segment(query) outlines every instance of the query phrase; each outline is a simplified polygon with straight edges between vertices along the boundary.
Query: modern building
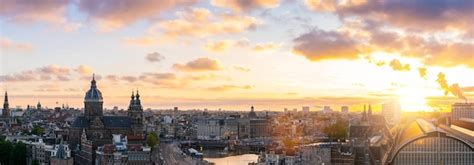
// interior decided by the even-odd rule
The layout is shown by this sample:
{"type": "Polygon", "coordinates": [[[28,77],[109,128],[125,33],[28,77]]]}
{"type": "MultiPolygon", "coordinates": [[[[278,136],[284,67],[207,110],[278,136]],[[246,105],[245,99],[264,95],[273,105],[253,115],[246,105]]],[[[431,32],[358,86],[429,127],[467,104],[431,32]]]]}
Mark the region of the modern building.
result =
{"type": "Polygon", "coordinates": [[[381,114],[385,117],[385,119],[388,123],[389,124],[393,125],[397,123],[399,123],[400,119],[401,107],[399,102],[397,101],[392,101],[382,104],[381,114]]]}
{"type": "Polygon", "coordinates": [[[465,136],[443,125],[437,126],[423,119],[418,119],[405,126],[405,128],[399,133],[396,144],[388,155],[386,163],[390,165],[421,164],[445,164],[468,165],[474,164],[474,152],[473,137],[465,136]]]}
{"type": "MultiPolygon", "coordinates": [[[[82,134],[85,133],[87,138],[86,139],[92,142],[92,150],[95,150],[98,146],[112,143],[111,139],[113,134],[120,134],[134,136],[144,137],[143,120],[143,109],[141,105],[140,96],[138,90],[136,95],[132,94],[128,111],[128,116],[103,116],[103,99],[102,94],[98,88],[94,76],[93,77],[90,89],[86,92],[84,100],[84,115],[76,118],[72,124],[69,133],[69,137],[68,141],[71,146],[76,146],[83,141],[82,134]]],[[[94,152],[92,152],[93,155],[92,160],[94,160],[94,152]]],[[[89,161],[89,158],[85,159],[89,161]]]]}
{"type": "Polygon", "coordinates": [[[474,119],[474,103],[456,103],[454,104],[453,104],[451,108],[452,108],[452,119],[453,121],[458,120],[462,118],[467,118],[474,119]]]}

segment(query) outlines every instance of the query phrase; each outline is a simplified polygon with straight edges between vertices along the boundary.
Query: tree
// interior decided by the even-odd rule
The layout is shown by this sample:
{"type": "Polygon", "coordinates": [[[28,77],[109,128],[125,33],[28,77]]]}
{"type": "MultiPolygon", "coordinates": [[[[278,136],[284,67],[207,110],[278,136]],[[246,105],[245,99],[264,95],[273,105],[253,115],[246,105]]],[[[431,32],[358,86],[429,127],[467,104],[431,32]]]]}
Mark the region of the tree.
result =
{"type": "Polygon", "coordinates": [[[153,132],[149,134],[148,133],[147,140],[146,139],[148,146],[152,147],[153,148],[158,142],[158,135],[154,132],[153,132]]]}
{"type": "Polygon", "coordinates": [[[13,148],[13,144],[8,141],[3,141],[3,139],[0,143],[0,164],[9,164],[10,153],[13,148]]]}
{"type": "Polygon", "coordinates": [[[26,165],[26,161],[27,151],[25,143],[19,142],[17,143],[16,143],[10,153],[10,164],[26,165]]]}
{"type": "Polygon", "coordinates": [[[329,126],[324,128],[323,131],[328,137],[338,139],[345,139],[347,136],[347,122],[340,119],[338,119],[335,124],[329,126]]]}
{"type": "Polygon", "coordinates": [[[44,128],[43,128],[39,126],[35,125],[32,130],[31,133],[35,135],[41,136],[44,132],[44,128]]]}

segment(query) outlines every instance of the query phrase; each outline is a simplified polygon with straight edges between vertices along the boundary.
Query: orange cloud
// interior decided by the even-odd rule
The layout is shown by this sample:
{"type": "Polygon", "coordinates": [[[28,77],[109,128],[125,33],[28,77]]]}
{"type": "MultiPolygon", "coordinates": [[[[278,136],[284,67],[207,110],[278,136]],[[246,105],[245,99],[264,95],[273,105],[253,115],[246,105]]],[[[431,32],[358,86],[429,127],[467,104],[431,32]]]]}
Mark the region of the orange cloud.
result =
{"type": "Polygon", "coordinates": [[[149,19],[147,20],[158,18],[159,14],[162,12],[182,6],[189,6],[197,2],[194,0],[155,0],[141,1],[119,0],[106,0],[98,2],[93,0],[82,0],[78,2],[79,10],[85,13],[93,20],[97,22],[98,26],[101,31],[111,31],[125,26],[136,22],[141,19],[149,19]]]}
{"type": "Polygon", "coordinates": [[[79,74],[84,75],[88,75],[92,74],[92,68],[88,66],[84,65],[80,65],[76,70],[79,74]]]}
{"type": "Polygon", "coordinates": [[[220,41],[213,41],[207,42],[204,46],[205,49],[212,52],[224,52],[230,48],[234,43],[233,41],[229,40],[222,40],[220,41]]]}
{"type": "Polygon", "coordinates": [[[213,59],[207,58],[199,58],[184,64],[174,64],[173,67],[174,69],[182,71],[213,71],[220,70],[221,67],[220,66],[218,61],[213,59]]]}
{"type": "Polygon", "coordinates": [[[425,75],[426,77],[427,68],[420,67],[419,69],[418,67],[419,74],[421,78],[426,78],[425,75]]]}
{"type": "Polygon", "coordinates": [[[337,1],[333,0],[305,0],[304,2],[306,6],[312,10],[319,11],[335,11],[337,6],[337,1]]]}
{"type": "Polygon", "coordinates": [[[235,69],[239,71],[246,72],[250,72],[250,69],[245,67],[239,66],[234,66],[234,70],[235,69]]]}
{"type": "Polygon", "coordinates": [[[159,41],[157,37],[140,37],[132,38],[128,37],[123,39],[123,42],[130,45],[143,46],[150,46],[157,45],[159,41]]]}
{"type": "Polygon", "coordinates": [[[271,42],[269,43],[260,43],[256,44],[253,48],[254,51],[261,52],[274,51],[280,48],[282,44],[279,44],[271,42]]]}
{"type": "Polygon", "coordinates": [[[32,50],[33,46],[31,44],[27,43],[21,43],[15,42],[7,38],[0,38],[0,48],[3,50],[15,50],[13,51],[20,50],[24,50],[28,51],[32,50]]]}
{"type": "Polygon", "coordinates": [[[314,30],[307,33],[301,35],[293,40],[295,44],[293,48],[293,52],[298,55],[301,55],[312,61],[317,61],[329,59],[354,59],[358,58],[359,51],[357,47],[356,42],[350,38],[342,34],[335,32],[329,32],[318,30],[314,30]]]}
{"type": "Polygon", "coordinates": [[[405,64],[403,65],[398,59],[394,59],[390,62],[390,66],[391,66],[393,70],[398,71],[410,71],[410,66],[409,64],[405,64]]]}
{"type": "Polygon", "coordinates": [[[279,0],[212,0],[211,3],[213,6],[220,7],[229,8],[235,11],[246,11],[258,8],[273,8],[278,6],[279,2],[279,0]]]}
{"type": "Polygon", "coordinates": [[[209,10],[202,8],[194,8],[190,10],[183,12],[178,12],[178,18],[173,20],[162,21],[152,26],[148,31],[152,34],[161,34],[161,37],[166,40],[174,40],[180,37],[205,37],[217,35],[228,34],[234,34],[244,32],[253,29],[262,22],[257,19],[257,18],[249,16],[245,16],[230,14],[212,14],[209,10]]]}

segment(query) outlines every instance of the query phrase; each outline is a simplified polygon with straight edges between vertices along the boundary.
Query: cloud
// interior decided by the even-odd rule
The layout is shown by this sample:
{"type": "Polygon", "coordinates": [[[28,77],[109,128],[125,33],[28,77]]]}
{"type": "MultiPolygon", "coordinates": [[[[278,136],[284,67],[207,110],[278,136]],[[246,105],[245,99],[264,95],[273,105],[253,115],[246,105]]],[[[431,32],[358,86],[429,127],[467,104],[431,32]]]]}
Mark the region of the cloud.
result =
{"type": "Polygon", "coordinates": [[[250,72],[250,69],[242,66],[234,66],[234,70],[235,69],[239,71],[246,72],[250,72]]]}
{"type": "Polygon", "coordinates": [[[269,43],[260,43],[256,44],[253,48],[254,51],[261,52],[265,52],[278,50],[282,45],[283,44],[279,44],[271,42],[269,43]]]}
{"type": "Polygon", "coordinates": [[[403,64],[397,59],[393,59],[390,63],[391,68],[396,71],[410,71],[410,65],[408,64],[403,64]]]}
{"type": "Polygon", "coordinates": [[[224,85],[220,86],[206,88],[211,91],[215,91],[219,92],[232,90],[239,89],[244,89],[246,90],[253,89],[253,86],[247,85],[243,86],[229,85],[224,85]]]}
{"type": "Polygon", "coordinates": [[[419,74],[421,78],[425,78],[426,80],[426,76],[427,68],[420,67],[419,69],[418,67],[419,74]]]}
{"type": "Polygon", "coordinates": [[[138,80],[138,78],[134,76],[122,76],[121,79],[130,83],[132,83],[138,80]]]}
{"type": "Polygon", "coordinates": [[[67,6],[70,1],[66,0],[59,0],[37,1],[19,0],[15,1],[11,0],[6,0],[1,2],[0,11],[0,16],[4,18],[5,20],[23,24],[36,23],[47,23],[56,26],[61,27],[65,31],[75,31],[82,26],[80,23],[69,22],[65,16],[67,6]]]}
{"type": "Polygon", "coordinates": [[[449,88],[449,89],[454,96],[456,96],[461,99],[465,100],[467,99],[463,94],[463,92],[459,86],[459,84],[455,83],[456,84],[452,84],[449,88]]]}
{"type": "Polygon", "coordinates": [[[79,74],[84,75],[91,75],[92,73],[92,68],[88,66],[84,65],[80,65],[76,70],[79,74]]]}
{"type": "Polygon", "coordinates": [[[119,80],[119,77],[115,75],[107,75],[106,78],[107,80],[114,81],[114,82],[119,80]]]}
{"type": "Polygon", "coordinates": [[[165,59],[166,58],[157,52],[153,52],[148,54],[147,53],[146,59],[147,61],[152,62],[160,62],[160,61],[165,59]]]}
{"type": "Polygon", "coordinates": [[[98,26],[101,31],[112,31],[118,29],[136,22],[143,19],[147,20],[151,20],[159,18],[159,14],[165,11],[168,11],[175,8],[189,6],[195,3],[198,0],[155,0],[141,1],[119,0],[104,0],[99,2],[92,0],[82,0],[78,2],[78,7],[80,11],[88,15],[90,19],[96,22],[98,26]]]}
{"type": "Polygon", "coordinates": [[[21,43],[13,41],[7,38],[1,38],[0,36],[0,48],[3,50],[10,50],[19,51],[17,50],[24,51],[31,51],[33,47],[30,43],[21,43]]]}
{"type": "Polygon", "coordinates": [[[254,29],[262,23],[256,17],[237,15],[228,13],[214,14],[208,10],[203,8],[192,8],[191,10],[187,10],[183,12],[177,12],[177,16],[178,18],[170,20],[162,21],[151,26],[151,28],[147,31],[151,34],[157,35],[160,34],[162,39],[167,40],[175,40],[181,37],[205,37],[218,35],[231,34],[236,34],[244,32],[250,30],[254,29]]]}
{"type": "Polygon", "coordinates": [[[231,9],[238,12],[244,11],[248,11],[253,9],[264,8],[273,8],[278,6],[279,2],[279,0],[211,0],[211,5],[218,7],[230,8],[231,9]]]}
{"type": "Polygon", "coordinates": [[[304,2],[306,6],[312,10],[319,11],[332,11],[336,10],[337,5],[337,1],[333,0],[305,0],[304,2]]]}
{"type": "MultiPolygon", "coordinates": [[[[76,68],[64,67],[53,64],[41,67],[29,70],[22,71],[18,73],[7,74],[5,75],[0,75],[0,82],[11,82],[34,81],[47,81],[51,80],[66,81],[70,81],[74,73],[76,73],[83,77],[87,77],[89,81],[90,77],[91,68],[82,64],[76,68]]],[[[100,79],[100,76],[96,75],[96,79],[100,79]]]]}
{"type": "Polygon", "coordinates": [[[139,46],[150,46],[157,45],[159,41],[158,37],[151,37],[147,36],[145,37],[138,37],[134,38],[132,37],[124,38],[123,41],[125,44],[139,46]]]}
{"type": "Polygon", "coordinates": [[[174,64],[173,67],[174,69],[182,71],[213,71],[220,70],[221,67],[220,66],[218,61],[213,59],[207,58],[199,58],[184,64],[174,64]]]}
{"type": "Polygon", "coordinates": [[[309,32],[301,35],[293,40],[294,42],[293,53],[304,56],[309,60],[313,61],[317,61],[329,59],[354,59],[358,58],[358,54],[359,52],[357,48],[356,42],[344,35],[336,32],[329,32],[318,30],[313,30],[309,32]]]}
{"type": "Polygon", "coordinates": [[[223,40],[219,41],[211,41],[207,42],[204,46],[204,50],[205,49],[212,52],[224,52],[230,48],[234,43],[234,41],[230,40],[223,40]]]}

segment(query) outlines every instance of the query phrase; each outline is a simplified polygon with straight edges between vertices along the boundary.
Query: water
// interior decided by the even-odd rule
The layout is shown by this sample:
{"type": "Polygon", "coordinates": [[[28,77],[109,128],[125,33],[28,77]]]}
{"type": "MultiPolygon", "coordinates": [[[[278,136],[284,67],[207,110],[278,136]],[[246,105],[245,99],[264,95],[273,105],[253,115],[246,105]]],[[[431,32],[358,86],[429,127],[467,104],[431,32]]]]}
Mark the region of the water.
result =
{"type": "Polygon", "coordinates": [[[215,165],[246,165],[249,163],[253,162],[257,162],[258,156],[259,155],[253,154],[245,154],[241,155],[236,155],[228,156],[217,158],[206,158],[205,156],[204,160],[206,160],[209,162],[215,163],[215,165]]]}

